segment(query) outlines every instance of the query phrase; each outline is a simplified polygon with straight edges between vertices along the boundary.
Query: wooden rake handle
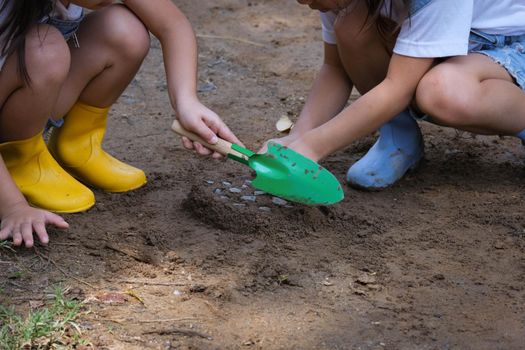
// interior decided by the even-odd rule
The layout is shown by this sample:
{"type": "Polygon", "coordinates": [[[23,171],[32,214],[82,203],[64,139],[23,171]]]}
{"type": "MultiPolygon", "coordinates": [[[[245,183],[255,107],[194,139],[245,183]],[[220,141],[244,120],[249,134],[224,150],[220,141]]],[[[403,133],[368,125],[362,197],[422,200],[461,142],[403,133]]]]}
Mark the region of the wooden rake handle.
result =
{"type": "Polygon", "coordinates": [[[225,140],[220,138],[216,144],[211,144],[207,142],[198,135],[183,128],[178,120],[174,120],[171,127],[174,132],[181,136],[185,136],[192,141],[197,142],[201,144],[207,148],[217,152],[225,156],[232,155],[239,158],[247,160],[248,158],[247,156],[231,148],[233,144],[225,140]]]}

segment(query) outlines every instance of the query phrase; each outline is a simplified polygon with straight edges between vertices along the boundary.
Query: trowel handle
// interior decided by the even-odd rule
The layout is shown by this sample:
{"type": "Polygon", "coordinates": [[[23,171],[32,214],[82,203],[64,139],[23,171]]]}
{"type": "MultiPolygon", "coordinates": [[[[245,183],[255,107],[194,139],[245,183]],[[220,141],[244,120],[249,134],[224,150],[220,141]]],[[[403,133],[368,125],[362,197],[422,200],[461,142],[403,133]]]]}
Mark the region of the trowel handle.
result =
{"type": "Polygon", "coordinates": [[[181,136],[184,136],[193,141],[201,144],[207,148],[226,156],[228,155],[232,155],[239,158],[247,160],[248,158],[247,156],[233,149],[232,148],[232,143],[220,138],[216,144],[211,144],[206,141],[196,134],[185,129],[181,125],[178,120],[174,120],[172,124],[172,130],[181,136]]]}

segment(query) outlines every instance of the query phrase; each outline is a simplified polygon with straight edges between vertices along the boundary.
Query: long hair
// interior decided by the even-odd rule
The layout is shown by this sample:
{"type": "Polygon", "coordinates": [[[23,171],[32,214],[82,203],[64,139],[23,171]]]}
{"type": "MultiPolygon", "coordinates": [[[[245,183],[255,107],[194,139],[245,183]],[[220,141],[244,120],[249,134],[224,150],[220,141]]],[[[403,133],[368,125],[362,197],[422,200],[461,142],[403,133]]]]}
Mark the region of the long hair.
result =
{"type": "Polygon", "coordinates": [[[376,25],[380,34],[384,37],[388,37],[395,33],[399,29],[401,24],[392,25],[394,22],[392,17],[394,13],[394,5],[398,5],[396,7],[397,12],[401,14],[405,18],[410,18],[410,9],[412,4],[412,0],[391,0],[389,6],[385,10],[386,16],[382,11],[386,4],[386,0],[366,0],[368,10],[368,14],[365,23],[367,23],[369,19],[376,25]]]}
{"type": "Polygon", "coordinates": [[[0,13],[9,13],[0,27],[0,33],[5,41],[0,49],[0,55],[7,57],[16,52],[18,57],[18,70],[19,74],[25,81],[29,82],[30,80],[25,60],[25,52],[26,36],[33,25],[37,24],[41,18],[50,13],[53,5],[51,0],[5,0],[0,8],[0,13]]]}

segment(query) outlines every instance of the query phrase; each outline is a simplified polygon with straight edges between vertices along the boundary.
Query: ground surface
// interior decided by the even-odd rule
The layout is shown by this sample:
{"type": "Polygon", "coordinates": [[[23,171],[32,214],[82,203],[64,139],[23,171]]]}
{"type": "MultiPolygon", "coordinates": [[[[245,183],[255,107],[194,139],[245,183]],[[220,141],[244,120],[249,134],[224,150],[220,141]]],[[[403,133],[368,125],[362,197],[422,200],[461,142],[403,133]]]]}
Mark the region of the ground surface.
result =
{"type": "MultiPolygon", "coordinates": [[[[280,206],[263,196],[254,203],[239,200],[240,195],[252,195],[253,189],[242,186],[252,177],[248,169],[232,161],[220,162],[200,158],[182,148],[169,129],[173,115],[166,95],[159,45],[155,42],[139,75],[113,110],[105,146],[111,153],[146,170],[149,181],[145,188],[126,194],[97,193],[97,205],[87,213],[66,216],[72,227],[65,233],[53,231],[50,247],[39,247],[37,252],[20,249],[14,253],[0,249],[0,301],[26,308],[31,301],[43,299],[47,287],[60,283],[73,287],[72,292],[86,301],[89,312],[78,321],[85,336],[99,349],[521,349],[525,341],[525,180],[524,149],[514,138],[474,137],[423,123],[427,156],[420,169],[384,192],[364,193],[345,187],[346,198],[342,203],[328,208],[309,208],[298,205],[280,206]],[[240,194],[231,193],[224,181],[244,191],[240,194]]],[[[277,136],[274,123],[282,115],[297,116],[322,57],[317,15],[289,0],[235,0],[197,1],[183,0],[178,3],[195,25],[200,47],[200,83],[202,100],[221,115],[249,147],[256,149],[264,139],[277,136]]],[[[356,161],[373,142],[371,136],[323,162],[342,182],[348,165],[356,161]]]]}

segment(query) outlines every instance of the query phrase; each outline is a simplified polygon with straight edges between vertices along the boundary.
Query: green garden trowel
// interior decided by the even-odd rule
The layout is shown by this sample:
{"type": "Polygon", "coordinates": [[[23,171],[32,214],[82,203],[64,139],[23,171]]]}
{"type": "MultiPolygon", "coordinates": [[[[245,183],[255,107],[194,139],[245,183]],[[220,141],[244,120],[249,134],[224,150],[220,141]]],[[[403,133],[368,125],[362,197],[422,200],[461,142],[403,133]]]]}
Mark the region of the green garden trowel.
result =
{"type": "Polygon", "coordinates": [[[258,189],[288,200],[309,205],[329,205],[339,202],[345,197],[341,186],[333,174],[315,162],[288,148],[273,142],[268,142],[268,151],[263,154],[258,154],[240,146],[220,139],[218,143],[212,145],[206,142],[199,136],[184,129],[176,119],[172,126],[173,131],[192,140],[200,143],[206,147],[222,154],[234,160],[249,166],[256,172],[256,177],[252,182],[252,186],[258,189]]]}

